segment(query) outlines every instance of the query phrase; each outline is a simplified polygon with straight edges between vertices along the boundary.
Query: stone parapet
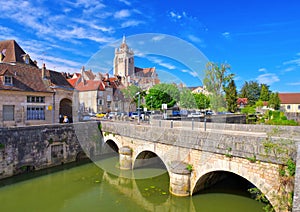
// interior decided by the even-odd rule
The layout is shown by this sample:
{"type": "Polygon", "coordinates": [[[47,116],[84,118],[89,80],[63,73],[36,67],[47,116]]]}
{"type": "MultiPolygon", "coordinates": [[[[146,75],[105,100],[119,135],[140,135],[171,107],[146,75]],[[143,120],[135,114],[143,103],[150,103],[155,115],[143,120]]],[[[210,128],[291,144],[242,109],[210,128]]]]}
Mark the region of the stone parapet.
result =
{"type": "MultiPolygon", "coordinates": [[[[102,125],[103,131],[107,132],[111,132],[122,136],[126,136],[135,139],[140,139],[152,142],[167,144],[175,146],[199,150],[215,153],[245,158],[255,158],[261,161],[282,164],[280,155],[273,152],[266,154],[266,149],[264,145],[265,142],[278,143],[286,143],[287,147],[290,151],[291,157],[295,158],[295,147],[294,140],[298,141],[298,137],[293,137],[294,134],[291,133],[287,136],[279,134],[279,135],[269,137],[266,133],[257,132],[255,131],[256,127],[252,129],[249,128],[247,131],[233,130],[238,126],[224,126],[223,128],[207,130],[207,131],[191,129],[183,127],[178,127],[176,121],[171,129],[171,122],[162,122],[161,125],[156,126],[152,125],[140,125],[118,122],[103,122],[102,125]]],[[[291,128],[292,131],[298,132],[299,129],[291,128]]],[[[275,128],[269,126],[268,130],[270,131],[275,128]]],[[[242,128],[246,126],[241,126],[242,128]]]]}

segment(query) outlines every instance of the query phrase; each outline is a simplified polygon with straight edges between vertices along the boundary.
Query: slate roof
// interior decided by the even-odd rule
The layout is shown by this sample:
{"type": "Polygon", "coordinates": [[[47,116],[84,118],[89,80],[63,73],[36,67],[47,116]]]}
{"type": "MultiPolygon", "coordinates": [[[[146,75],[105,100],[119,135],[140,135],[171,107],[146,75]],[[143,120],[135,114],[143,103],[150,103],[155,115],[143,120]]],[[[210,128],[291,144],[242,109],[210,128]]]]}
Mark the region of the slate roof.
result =
{"type": "Polygon", "coordinates": [[[281,101],[281,104],[300,104],[300,93],[279,93],[278,95],[281,101]]]}
{"type": "MultiPolygon", "coordinates": [[[[22,56],[26,54],[24,50],[19,46],[15,40],[6,40],[4,41],[0,41],[0,54],[2,53],[4,56],[2,62],[11,63],[25,63],[22,56]]],[[[29,60],[29,64],[35,66],[37,65],[30,59],[29,60]]]]}
{"type": "Polygon", "coordinates": [[[45,70],[48,72],[47,75],[49,78],[47,79],[49,79],[52,86],[56,86],[68,89],[73,89],[72,85],[68,82],[63,74],[63,73],[50,70],[45,70]]]}

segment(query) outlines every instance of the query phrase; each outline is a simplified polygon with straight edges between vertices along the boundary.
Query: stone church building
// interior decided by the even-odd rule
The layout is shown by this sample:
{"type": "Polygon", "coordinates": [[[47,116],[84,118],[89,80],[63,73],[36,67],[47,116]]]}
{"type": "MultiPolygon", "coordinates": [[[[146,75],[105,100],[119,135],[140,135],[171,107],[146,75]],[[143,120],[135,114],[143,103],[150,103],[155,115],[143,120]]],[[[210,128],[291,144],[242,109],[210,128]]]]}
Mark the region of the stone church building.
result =
{"type": "Polygon", "coordinates": [[[160,83],[155,67],[147,68],[143,68],[135,67],[134,53],[133,50],[128,47],[125,36],[124,36],[121,44],[120,47],[115,49],[115,53],[113,65],[114,65],[113,70],[113,74],[116,76],[120,77],[122,84],[126,87],[133,84],[143,89],[144,90],[146,90],[150,88],[156,84],[160,83]]]}

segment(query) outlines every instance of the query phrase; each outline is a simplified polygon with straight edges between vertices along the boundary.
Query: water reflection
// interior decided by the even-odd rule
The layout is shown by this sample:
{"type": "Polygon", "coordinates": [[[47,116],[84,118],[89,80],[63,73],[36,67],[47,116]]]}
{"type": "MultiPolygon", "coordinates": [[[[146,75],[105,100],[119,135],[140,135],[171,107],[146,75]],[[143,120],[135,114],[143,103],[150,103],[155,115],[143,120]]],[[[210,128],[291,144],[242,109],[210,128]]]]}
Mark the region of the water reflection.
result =
{"type": "MultiPolygon", "coordinates": [[[[0,211],[104,211],[201,211],[205,212],[210,211],[257,211],[262,211],[262,204],[243,196],[223,193],[219,193],[215,191],[203,193],[190,197],[176,197],[169,194],[169,176],[165,171],[158,168],[137,169],[133,172],[129,171],[120,171],[115,166],[119,158],[113,157],[99,162],[108,167],[115,167],[117,173],[106,172],[91,163],[66,169],[62,171],[51,173],[11,184],[8,183],[0,188],[0,211]],[[134,179],[126,177],[128,175],[139,175],[147,173],[162,172],[162,175],[145,179],[134,179]]],[[[6,182],[1,181],[2,185],[6,182]]]]}

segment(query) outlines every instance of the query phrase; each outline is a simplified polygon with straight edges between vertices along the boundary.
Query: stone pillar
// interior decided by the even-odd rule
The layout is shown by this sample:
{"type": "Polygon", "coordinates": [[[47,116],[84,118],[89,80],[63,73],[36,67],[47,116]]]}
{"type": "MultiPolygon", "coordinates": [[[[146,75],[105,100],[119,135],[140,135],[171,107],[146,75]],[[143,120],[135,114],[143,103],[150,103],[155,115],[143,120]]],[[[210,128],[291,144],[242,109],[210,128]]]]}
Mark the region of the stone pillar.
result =
{"type": "Polygon", "coordinates": [[[130,147],[126,146],[119,148],[119,157],[120,169],[125,170],[133,169],[132,168],[132,151],[130,147]]]}
{"type": "Polygon", "coordinates": [[[171,161],[170,174],[169,172],[170,178],[170,185],[169,189],[170,193],[176,196],[189,196],[190,194],[190,181],[191,171],[187,169],[187,164],[180,161],[173,161],[172,163],[171,161]]]}
{"type": "Polygon", "coordinates": [[[300,185],[299,187],[300,181],[300,142],[298,142],[296,143],[297,149],[296,166],[295,180],[294,187],[294,191],[293,206],[293,210],[291,211],[296,211],[294,212],[300,211],[300,185]]]}

